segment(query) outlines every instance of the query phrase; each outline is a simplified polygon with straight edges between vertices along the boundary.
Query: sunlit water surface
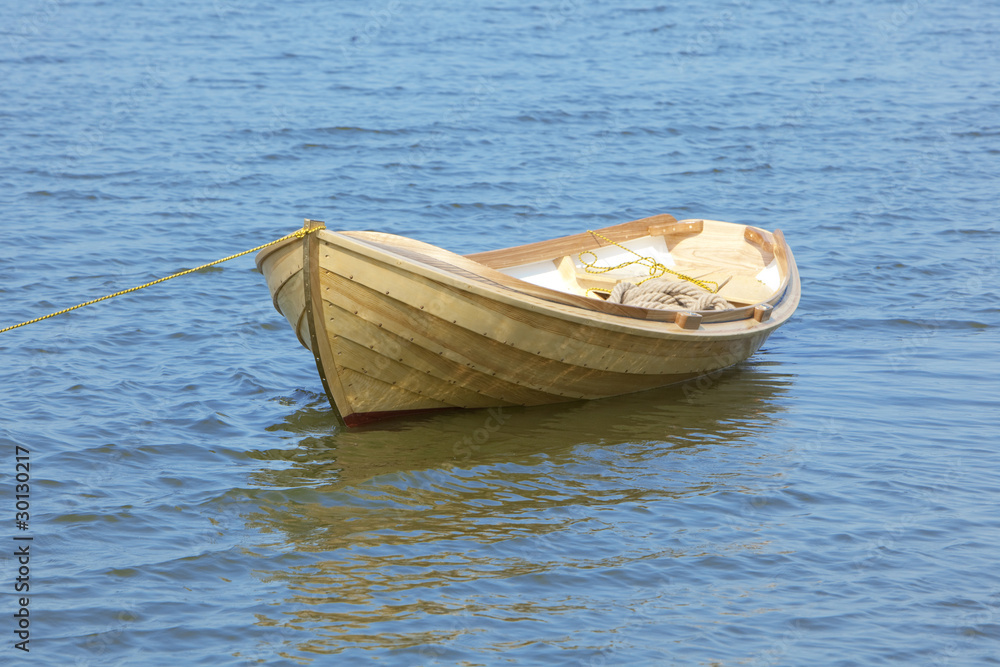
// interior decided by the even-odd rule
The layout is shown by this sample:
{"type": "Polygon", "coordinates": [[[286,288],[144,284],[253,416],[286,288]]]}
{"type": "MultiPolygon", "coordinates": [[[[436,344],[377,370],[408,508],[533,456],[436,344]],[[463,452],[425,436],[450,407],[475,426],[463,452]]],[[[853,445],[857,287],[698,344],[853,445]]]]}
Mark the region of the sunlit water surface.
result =
{"type": "Polygon", "coordinates": [[[753,359],[717,377],[635,396],[546,408],[444,414],[347,432],[336,427],[309,354],[276,311],[250,257],[0,335],[1,553],[0,659],[51,665],[530,665],[968,665],[1000,663],[998,300],[998,162],[1000,158],[1000,5],[992,2],[695,3],[519,2],[102,2],[8,3],[0,12],[0,328],[267,242],[316,217],[334,228],[382,230],[470,253],[666,212],[782,228],[795,251],[804,284],[800,311],[753,359]],[[32,536],[30,655],[14,649],[14,536],[32,536]],[[31,450],[30,529],[14,529],[14,449],[31,450]]]}

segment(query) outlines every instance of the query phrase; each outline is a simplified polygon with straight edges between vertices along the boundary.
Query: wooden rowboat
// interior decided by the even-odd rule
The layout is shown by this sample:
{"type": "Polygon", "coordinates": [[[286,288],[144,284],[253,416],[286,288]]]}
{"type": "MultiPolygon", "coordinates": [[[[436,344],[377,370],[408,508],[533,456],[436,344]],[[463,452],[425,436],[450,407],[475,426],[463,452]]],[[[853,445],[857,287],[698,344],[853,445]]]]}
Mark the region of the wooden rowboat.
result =
{"type": "Polygon", "coordinates": [[[313,353],[325,392],[347,426],[428,410],[534,405],[615,396],[684,381],[741,362],[757,351],[769,335],[792,315],[800,298],[799,278],[792,254],[781,233],[739,224],[707,220],[677,220],[667,214],[547,241],[462,256],[423,242],[384,233],[327,230],[321,222],[306,220],[304,235],[261,250],[255,261],[266,279],[276,308],[287,318],[303,346],[313,353]],[[637,270],[649,277],[649,267],[634,258],[653,258],[660,268],[723,286],[717,292],[734,306],[731,310],[692,311],[646,308],[612,303],[592,289],[607,289],[623,279],[638,281],[637,270]],[[587,267],[618,267],[603,274],[587,267]]]}

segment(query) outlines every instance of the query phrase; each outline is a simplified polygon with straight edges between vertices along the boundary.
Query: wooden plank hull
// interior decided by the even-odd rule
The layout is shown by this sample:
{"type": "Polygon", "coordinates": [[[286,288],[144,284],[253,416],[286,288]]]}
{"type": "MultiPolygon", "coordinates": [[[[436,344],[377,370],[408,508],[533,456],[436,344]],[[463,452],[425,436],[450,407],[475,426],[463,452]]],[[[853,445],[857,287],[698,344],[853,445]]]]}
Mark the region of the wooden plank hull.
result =
{"type": "MultiPolygon", "coordinates": [[[[798,301],[798,277],[788,251],[783,289],[768,305],[769,319],[759,322],[746,307],[741,317],[684,330],[673,321],[675,313],[620,306],[532,285],[501,272],[503,261],[485,254],[463,257],[411,239],[369,232],[335,232],[323,229],[261,251],[257,263],[266,278],[277,309],[288,319],[302,344],[312,351],[328,397],[348,426],[425,410],[544,404],[621,395],[678,382],[736,364],[756,352],[771,332],[790,316],[798,301]]],[[[529,248],[519,262],[562,252],[561,247],[529,248]]],[[[629,225],[650,230],[649,219],[600,231],[613,235],[629,225]]]]}

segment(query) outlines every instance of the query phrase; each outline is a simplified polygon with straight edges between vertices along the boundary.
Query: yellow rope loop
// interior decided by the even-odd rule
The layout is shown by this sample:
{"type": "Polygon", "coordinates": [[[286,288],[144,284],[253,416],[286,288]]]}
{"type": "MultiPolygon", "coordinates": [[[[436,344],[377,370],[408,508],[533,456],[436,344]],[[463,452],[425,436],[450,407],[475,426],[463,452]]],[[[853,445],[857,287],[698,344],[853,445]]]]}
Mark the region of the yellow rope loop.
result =
{"type": "Polygon", "coordinates": [[[0,334],[90,305],[139,290],[162,282],[198,271],[260,250],[292,238],[301,238],[310,233],[317,231],[323,227],[307,228],[301,229],[275,240],[236,254],[183,271],[137,286],[82,303],[50,314],[0,329],[0,334]]]}
{"type": "MultiPolygon", "coordinates": [[[[634,284],[639,285],[649,280],[661,277],[668,273],[688,282],[695,284],[712,293],[717,293],[720,285],[714,281],[700,280],[672,270],[649,256],[643,256],[633,250],[622,245],[593,230],[587,231],[594,236],[634,255],[640,259],[623,262],[615,266],[605,267],[597,266],[598,259],[596,254],[589,250],[581,252],[578,256],[585,269],[588,273],[601,274],[620,269],[637,264],[647,267],[649,272],[649,277],[638,281],[634,284]],[[593,259],[588,261],[584,259],[584,255],[590,255],[593,259]],[[708,285],[715,285],[714,289],[708,285]]],[[[604,292],[610,294],[609,290],[598,288],[587,289],[587,296],[592,292],[604,292]]]]}

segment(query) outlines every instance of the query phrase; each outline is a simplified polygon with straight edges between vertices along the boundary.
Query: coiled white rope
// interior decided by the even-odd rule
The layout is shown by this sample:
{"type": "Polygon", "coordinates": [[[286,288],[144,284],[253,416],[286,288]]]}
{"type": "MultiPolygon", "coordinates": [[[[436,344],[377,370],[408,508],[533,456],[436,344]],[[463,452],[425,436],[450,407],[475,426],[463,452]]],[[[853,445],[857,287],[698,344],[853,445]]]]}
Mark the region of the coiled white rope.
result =
{"type": "Polygon", "coordinates": [[[616,284],[607,300],[609,302],[652,309],[675,310],[731,310],[736,308],[722,297],[686,280],[673,280],[666,278],[656,278],[637,285],[630,282],[620,282],[616,284]]]}

